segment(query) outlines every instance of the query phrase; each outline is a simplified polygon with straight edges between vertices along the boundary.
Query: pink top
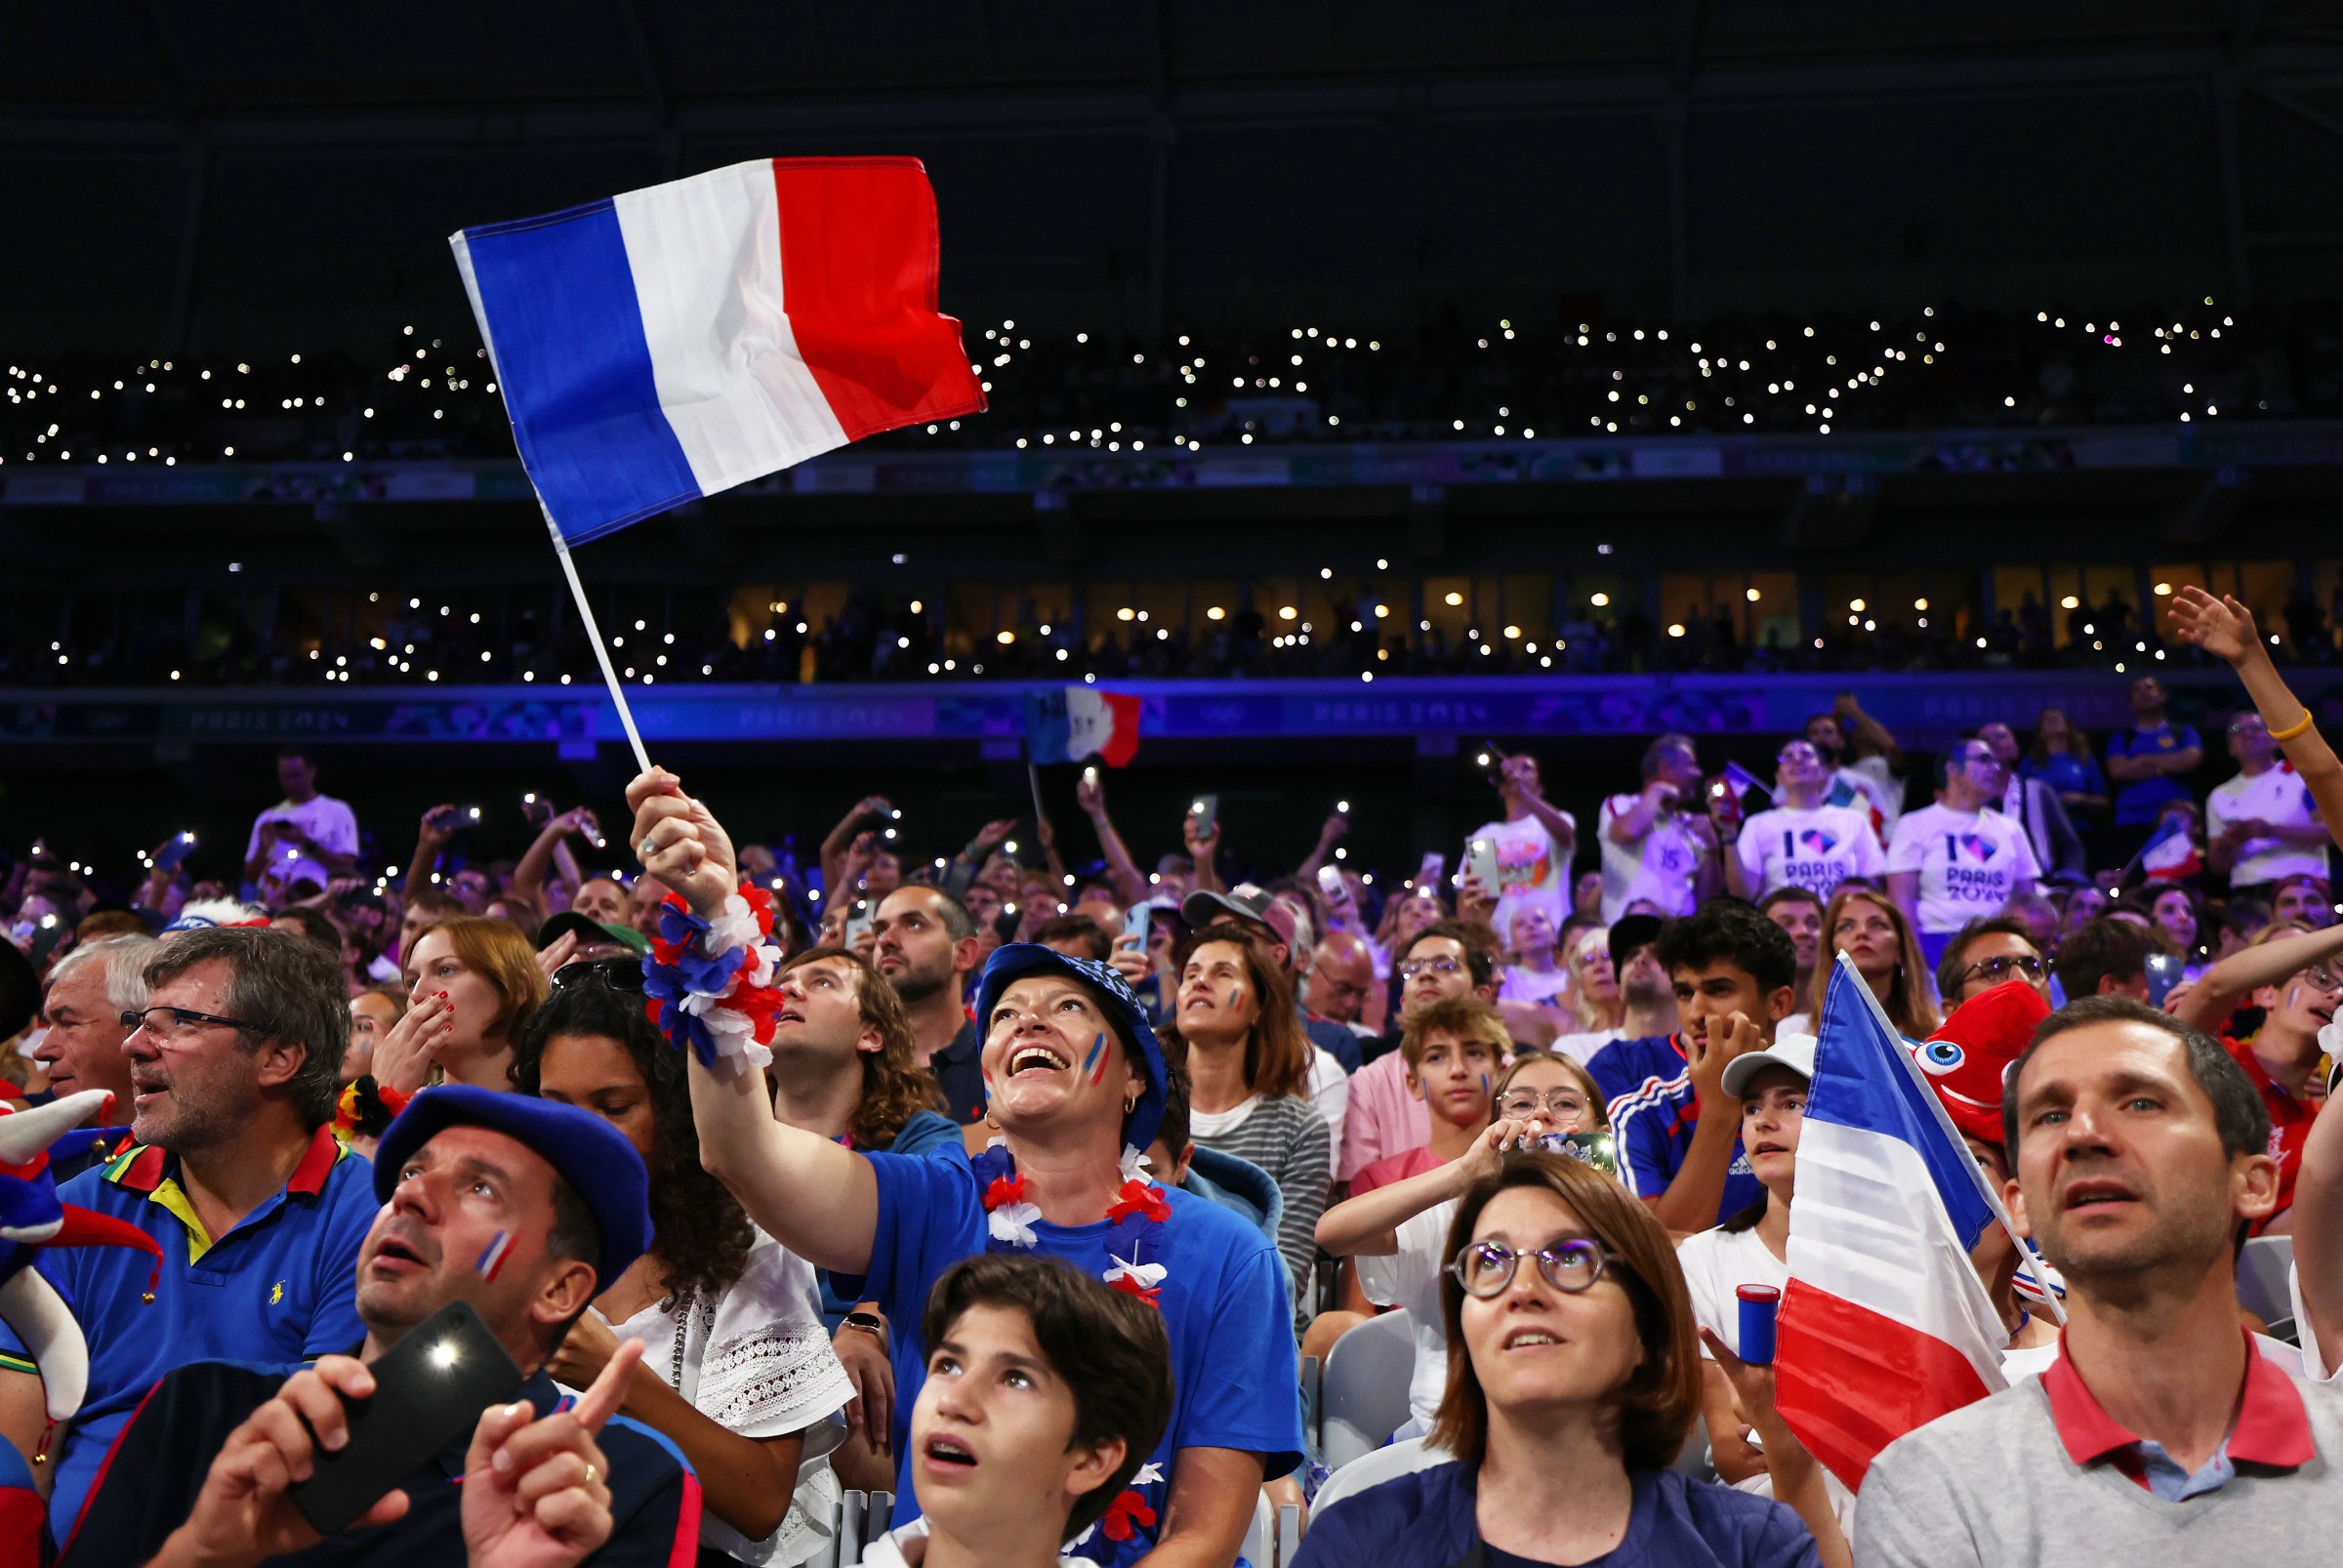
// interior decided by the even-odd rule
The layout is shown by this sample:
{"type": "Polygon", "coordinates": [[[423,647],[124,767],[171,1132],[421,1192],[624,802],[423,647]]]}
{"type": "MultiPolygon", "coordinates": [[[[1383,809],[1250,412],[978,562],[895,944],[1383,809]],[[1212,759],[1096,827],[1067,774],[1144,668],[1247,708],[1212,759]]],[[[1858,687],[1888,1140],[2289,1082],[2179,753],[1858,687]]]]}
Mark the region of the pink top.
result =
{"type": "Polygon", "coordinates": [[[1428,1107],[1408,1089],[1406,1060],[1401,1052],[1393,1051],[1367,1064],[1352,1076],[1336,1180],[1349,1183],[1367,1166],[1385,1157],[1427,1146],[1431,1133],[1428,1107]]]}
{"type": "Polygon", "coordinates": [[[1377,1160],[1362,1168],[1353,1177],[1350,1184],[1351,1196],[1356,1196],[1437,1169],[1442,1163],[1426,1145],[1377,1160]]]}

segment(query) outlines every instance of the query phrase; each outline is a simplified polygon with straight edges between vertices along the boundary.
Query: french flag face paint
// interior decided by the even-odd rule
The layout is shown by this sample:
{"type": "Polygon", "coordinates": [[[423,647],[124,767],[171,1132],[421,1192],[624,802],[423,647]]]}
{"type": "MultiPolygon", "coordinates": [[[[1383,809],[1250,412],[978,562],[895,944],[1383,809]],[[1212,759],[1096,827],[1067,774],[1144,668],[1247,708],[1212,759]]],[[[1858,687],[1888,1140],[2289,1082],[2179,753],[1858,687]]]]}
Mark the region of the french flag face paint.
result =
{"type": "Polygon", "coordinates": [[[1101,1032],[1094,1036],[1093,1045],[1084,1064],[1089,1082],[1094,1085],[1102,1080],[1105,1069],[1103,1055],[1104,1036],[1101,1032]]]}
{"type": "Polygon", "coordinates": [[[475,1272],[485,1281],[493,1282],[510,1255],[513,1235],[507,1231],[499,1231],[475,1263],[475,1272]]]}

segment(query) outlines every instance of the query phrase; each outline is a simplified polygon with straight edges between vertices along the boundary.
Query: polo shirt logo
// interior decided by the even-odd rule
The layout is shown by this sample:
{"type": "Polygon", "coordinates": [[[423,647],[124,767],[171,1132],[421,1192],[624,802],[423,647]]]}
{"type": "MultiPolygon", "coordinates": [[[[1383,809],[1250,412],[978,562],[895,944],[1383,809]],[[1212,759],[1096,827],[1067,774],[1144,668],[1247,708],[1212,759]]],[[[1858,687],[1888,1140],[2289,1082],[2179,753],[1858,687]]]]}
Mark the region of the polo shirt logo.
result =
{"type": "Polygon", "coordinates": [[[269,1304],[273,1305],[278,1304],[283,1300],[285,1289],[285,1281],[281,1279],[272,1285],[269,1296],[269,1304]]]}

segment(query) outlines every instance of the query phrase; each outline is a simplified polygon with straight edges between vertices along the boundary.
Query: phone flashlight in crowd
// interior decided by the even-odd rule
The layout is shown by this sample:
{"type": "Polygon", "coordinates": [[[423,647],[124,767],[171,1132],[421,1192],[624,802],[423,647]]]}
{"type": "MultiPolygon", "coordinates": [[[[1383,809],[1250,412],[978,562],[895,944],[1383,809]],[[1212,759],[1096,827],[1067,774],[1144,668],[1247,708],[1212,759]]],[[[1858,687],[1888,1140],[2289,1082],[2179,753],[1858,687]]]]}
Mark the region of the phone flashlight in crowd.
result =
{"type": "Polygon", "coordinates": [[[2161,1009],[2169,993],[2183,975],[2184,964],[2180,958],[2166,954],[2151,954],[2144,959],[2144,973],[2147,986],[2147,1003],[2153,1008],[2161,1009]]]}
{"type": "Polygon", "coordinates": [[[903,811],[899,808],[890,808],[890,817],[894,820],[900,820],[903,815],[903,811]]]}
{"type": "Polygon", "coordinates": [[[479,806],[473,805],[466,808],[466,813],[470,821],[478,822],[482,816],[482,811],[479,806]]]}
{"type": "Polygon", "coordinates": [[[182,843],[191,846],[196,843],[196,834],[191,831],[185,831],[179,836],[182,843]]]}
{"type": "Polygon", "coordinates": [[[1086,783],[1093,784],[1097,783],[1098,773],[1095,765],[1086,765],[1083,775],[1086,783]]]}
{"type": "Polygon", "coordinates": [[[890,841],[895,841],[898,837],[898,830],[891,826],[884,830],[884,839],[890,841]]]}
{"type": "Polygon", "coordinates": [[[1739,1355],[1744,1362],[1753,1365],[1769,1365],[1775,1360],[1777,1320],[1781,1292],[1770,1286],[1745,1284],[1737,1287],[1736,1293],[1739,1303],[1739,1355]]]}
{"type": "Polygon", "coordinates": [[[1479,881],[1485,892],[1495,894],[1500,888],[1500,877],[1496,846],[1493,840],[1486,838],[1475,838],[1468,842],[1464,871],[1479,881]]]}
{"type": "Polygon", "coordinates": [[[1207,794],[1195,798],[1190,809],[1190,815],[1194,822],[1198,838],[1206,838],[1212,835],[1215,828],[1218,798],[1216,794],[1207,794]]]}
{"type": "Polygon", "coordinates": [[[527,792],[522,796],[524,805],[534,805],[537,802],[538,798],[535,792],[527,792]]]}
{"type": "Polygon", "coordinates": [[[1349,800],[1338,800],[1335,808],[1337,814],[1347,817],[1350,813],[1351,807],[1349,800]]]}
{"type": "Polygon", "coordinates": [[[1344,896],[1346,889],[1338,870],[1331,866],[1320,866],[1316,873],[1318,884],[1323,893],[1331,899],[1338,899],[1344,896]]]}

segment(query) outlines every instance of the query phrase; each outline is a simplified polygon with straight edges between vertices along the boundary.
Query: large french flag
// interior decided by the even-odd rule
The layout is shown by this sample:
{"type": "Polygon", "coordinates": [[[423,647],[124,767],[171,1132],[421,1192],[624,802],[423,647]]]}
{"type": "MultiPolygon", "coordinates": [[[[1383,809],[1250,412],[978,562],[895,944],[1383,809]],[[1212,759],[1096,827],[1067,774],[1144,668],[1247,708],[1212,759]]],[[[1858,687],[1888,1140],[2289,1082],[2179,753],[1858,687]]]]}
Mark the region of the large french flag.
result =
{"type": "Polygon", "coordinates": [[[562,540],[577,544],[882,431],[981,411],[985,397],[963,348],[959,321],[937,312],[938,230],[932,189],[915,157],[759,159],[541,217],[464,229],[450,239],[506,400],[523,462],[562,540]]]}
{"type": "Polygon", "coordinates": [[[1859,1489],[1870,1463],[1887,1443],[1936,1418],[2006,1386],[1999,1360],[2006,1333],[1968,1258],[1969,1249],[1998,1216],[1978,1169],[1860,974],[1842,955],[1829,984],[1799,1147],[1788,1251],[1790,1281],[1778,1314],[1777,1408],[1807,1449],[1849,1489],[1859,1489]]]}

